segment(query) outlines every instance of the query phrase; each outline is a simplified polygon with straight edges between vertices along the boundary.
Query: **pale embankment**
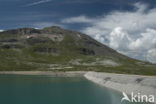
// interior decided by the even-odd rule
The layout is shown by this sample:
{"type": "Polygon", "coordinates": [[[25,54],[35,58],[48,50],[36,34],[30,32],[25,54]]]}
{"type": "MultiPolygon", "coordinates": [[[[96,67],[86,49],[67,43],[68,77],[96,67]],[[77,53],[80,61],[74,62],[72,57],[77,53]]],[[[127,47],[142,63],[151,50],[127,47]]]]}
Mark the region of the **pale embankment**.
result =
{"type": "MultiPolygon", "coordinates": [[[[109,88],[122,92],[124,92],[130,95],[133,92],[135,94],[141,93],[139,94],[144,95],[150,96],[148,95],[154,95],[156,98],[156,77],[154,76],[147,76],[133,75],[117,74],[110,73],[94,72],[87,72],[84,76],[89,80],[90,80],[96,83],[106,87],[109,88]]],[[[155,102],[156,104],[156,101],[155,102]]]]}

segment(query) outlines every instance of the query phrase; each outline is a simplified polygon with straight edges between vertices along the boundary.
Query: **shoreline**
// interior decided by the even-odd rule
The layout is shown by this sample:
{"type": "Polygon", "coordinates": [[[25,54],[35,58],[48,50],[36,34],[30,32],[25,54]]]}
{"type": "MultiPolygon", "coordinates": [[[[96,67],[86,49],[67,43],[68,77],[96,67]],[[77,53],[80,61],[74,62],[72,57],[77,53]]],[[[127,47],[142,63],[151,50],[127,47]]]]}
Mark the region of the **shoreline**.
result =
{"type": "Polygon", "coordinates": [[[116,74],[109,73],[97,72],[89,72],[84,75],[88,80],[89,80],[102,86],[115,90],[120,92],[124,92],[129,95],[131,95],[132,92],[137,95],[139,92],[142,95],[148,95],[146,96],[153,95],[154,95],[155,99],[155,100],[154,104],[156,104],[156,76],[149,76],[133,75],[116,74]]]}
{"type": "Polygon", "coordinates": [[[0,71],[0,75],[10,75],[8,74],[13,75],[46,75],[54,77],[81,77],[85,75],[87,73],[84,71],[73,71],[61,72],[57,71],[59,72],[45,71],[0,71]]]}

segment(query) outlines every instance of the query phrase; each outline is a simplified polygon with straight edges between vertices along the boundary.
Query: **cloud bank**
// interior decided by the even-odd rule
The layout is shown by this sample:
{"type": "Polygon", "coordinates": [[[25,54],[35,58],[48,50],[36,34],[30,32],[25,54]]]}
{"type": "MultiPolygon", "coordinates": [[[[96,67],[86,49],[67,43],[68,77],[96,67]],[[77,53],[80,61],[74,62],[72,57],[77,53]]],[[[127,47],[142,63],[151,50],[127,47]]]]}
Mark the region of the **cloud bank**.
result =
{"type": "Polygon", "coordinates": [[[89,23],[93,22],[93,20],[88,18],[87,17],[82,15],[83,16],[73,17],[65,19],[64,19],[60,22],[65,23],[89,23]]]}
{"type": "Polygon", "coordinates": [[[3,32],[5,30],[0,30],[0,32],[3,32]]]}
{"type": "Polygon", "coordinates": [[[86,23],[90,25],[81,31],[91,36],[97,40],[124,54],[134,58],[145,60],[155,63],[156,63],[156,13],[156,8],[149,9],[147,5],[141,3],[137,3],[133,5],[135,10],[131,11],[112,11],[111,13],[96,18],[92,18],[85,16],[73,17],[67,18],[63,20],[62,19],[63,23],[86,23]]]}

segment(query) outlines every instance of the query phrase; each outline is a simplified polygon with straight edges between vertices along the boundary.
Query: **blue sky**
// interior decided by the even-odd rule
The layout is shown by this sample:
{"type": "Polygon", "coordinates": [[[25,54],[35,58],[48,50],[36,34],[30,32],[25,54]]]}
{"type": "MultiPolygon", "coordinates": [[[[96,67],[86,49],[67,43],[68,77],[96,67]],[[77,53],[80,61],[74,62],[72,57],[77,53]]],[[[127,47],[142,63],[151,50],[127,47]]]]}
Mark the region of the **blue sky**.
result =
{"type": "MultiPolygon", "coordinates": [[[[129,10],[133,10],[132,4],[137,2],[138,0],[0,0],[0,26],[1,29],[9,29],[19,27],[25,27],[29,26],[34,27],[40,27],[52,25],[62,25],[66,25],[66,27],[72,28],[77,30],[82,27],[78,25],[73,24],[75,25],[70,24],[70,25],[60,23],[61,19],[68,18],[68,17],[77,16],[83,15],[91,17],[97,17],[110,12],[111,11],[116,10],[120,10],[124,11],[129,10]],[[42,24],[41,26],[38,24],[42,24]]],[[[156,1],[152,0],[148,0],[148,4],[149,2],[151,5],[156,4],[156,1]]],[[[147,0],[141,0],[140,1],[142,2],[147,0]]]]}
{"type": "Polygon", "coordinates": [[[155,22],[156,14],[156,0],[0,0],[0,30],[4,30],[22,27],[28,27],[41,28],[56,25],[69,29],[80,31],[89,35],[95,39],[122,53],[131,57],[156,63],[156,20],[155,22]]]}

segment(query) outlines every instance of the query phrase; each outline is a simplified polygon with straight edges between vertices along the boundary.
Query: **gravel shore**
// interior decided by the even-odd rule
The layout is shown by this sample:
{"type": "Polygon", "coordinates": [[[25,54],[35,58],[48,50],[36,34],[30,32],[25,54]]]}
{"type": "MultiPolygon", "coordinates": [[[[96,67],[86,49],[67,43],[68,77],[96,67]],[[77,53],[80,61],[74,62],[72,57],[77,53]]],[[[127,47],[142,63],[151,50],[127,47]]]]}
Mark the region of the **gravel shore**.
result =
{"type": "Polygon", "coordinates": [[[87,79],[92,81],[103,86],[116,90],[122,92],[124,92],[130,95],[133,92],[135,94],[141,93],[139,94],[144,95],[150,96],[148,95],[154,95],[155,97],[155,102],[153,103],[156,103],[156,77],[154,76],[147,76],[133,75],[117,74],[106,73],[98,72],[89,72],[84,75],[87,79]]]}

